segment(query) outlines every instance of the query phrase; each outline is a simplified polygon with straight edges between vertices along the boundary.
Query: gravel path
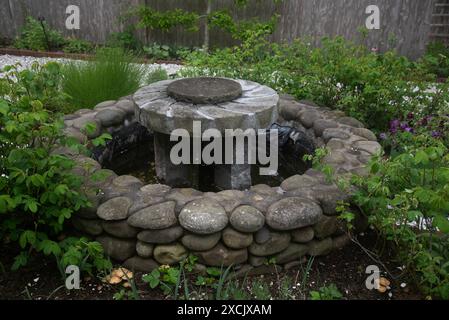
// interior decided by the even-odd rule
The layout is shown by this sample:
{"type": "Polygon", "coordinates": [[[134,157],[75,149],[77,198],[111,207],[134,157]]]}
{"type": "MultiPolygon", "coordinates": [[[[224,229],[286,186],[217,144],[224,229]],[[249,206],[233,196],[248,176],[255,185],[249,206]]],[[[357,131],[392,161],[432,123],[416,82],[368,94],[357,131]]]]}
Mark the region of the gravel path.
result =
{"type": "MultiPolygon", "coordinates": [[[[67,59],[59,58],[42,58],[26,56],[1,55],[0,56],[0,71],[4,67],[8,65],[12,65],[18,63],[19,63],[23,66],[19,68],[22,69],[30,68],[32,64],[36,61],[41,64],[44,64],[51,61],[55,61],[60,63],[64,63],[70,60],[67,59]]],[[[169,76],[175,75],[182,67],[181,65],[171,64],[144,64],[149,72],[160,67],[166,70],[169,76]]],[[[0,77],[2,76],[0,73],[0,77]]]]}

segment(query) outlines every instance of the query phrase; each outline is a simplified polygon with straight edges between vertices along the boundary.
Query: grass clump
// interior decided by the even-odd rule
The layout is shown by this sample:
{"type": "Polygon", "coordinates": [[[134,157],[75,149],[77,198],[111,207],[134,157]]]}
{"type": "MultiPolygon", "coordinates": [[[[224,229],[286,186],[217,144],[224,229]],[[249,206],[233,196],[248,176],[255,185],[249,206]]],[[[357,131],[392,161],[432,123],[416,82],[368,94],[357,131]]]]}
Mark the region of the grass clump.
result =
{"type": "Polygon", "coordinates": [[[63,91],[70,96],[71,103],[78,108],[91,108],[102,101],[111,100],[115,100],[119,98],[130,94],[134,92],[139,88],[145,77],[145,69],[140,65],[135,63],[135,58],[130,54],[122,49],[116,48],[106,48],[98,51],[93,61],[85,62],[71,62],[64,66],[63,71],[63,91]]]}
{"type": "Polygon", "coordinates": [[[159,67],[151,71],[146,75],[145,82],[147,84],[151,84],[160,81],[167,80],[170,78],[169,77],[166,70],[161,67],[159,67]]]}

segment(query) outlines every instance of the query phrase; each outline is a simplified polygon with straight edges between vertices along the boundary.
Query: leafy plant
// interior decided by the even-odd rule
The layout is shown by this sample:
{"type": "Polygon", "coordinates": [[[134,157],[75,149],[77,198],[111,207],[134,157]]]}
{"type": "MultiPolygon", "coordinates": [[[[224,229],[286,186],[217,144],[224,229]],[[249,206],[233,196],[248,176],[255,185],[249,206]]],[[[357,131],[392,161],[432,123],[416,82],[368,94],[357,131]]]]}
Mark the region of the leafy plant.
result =
{"type": "Polygon", "coordinates": [[[381,236],[397,248],[398,259],[415,278],[420,287],[428,294],[447,299],[449,295],[449,255],[447,249],[449,229],[449,157],[448,148],[440,141],[421,134],[415,135],[406,132],[401,134],[407,137],[409,143],[403,145],[404,153],[398,153],[388,158],[377,156],[373,158],[369,166],[371,174],[370,178],[354,177],[353,182],[358,188],[354,200],[368,216],[371,224],[375,226],[381,236]]]}
{"type": "Polygon", "coordinates": [[[150,273],[142,277],[143,281],[149,284],[150,288],[153,289],[159,287],[164,293],[166,295],[174,294],[176,299],[178,295],[178,290],[181,279],[181,272],[182,268],[176,268],[164,265],[163,265],[156,269],[155,269],[150,273]]]}
{"type": "Polygon", "coordinates": [[[257,279],[258,280],[253,281],[251,287],[250,291],[251,291],[253,297],[257,300],[270,300],[271,296],[271,293],[269,289],[268,285],[265,281],[257,279]]]}
{"type": "Polygon", "coordinates": [[[67,53],[74,53],[78,54],[83,53],[89,53],[93,52],[95,48],[93,44],[90,42],[86,40],[73,38],[69,38],[66,45],[64,45],[63,51],[67,53]]]}
{"type": "Polygon", "coordinates": [[[320,47],[313,47],[308,39],[297,40],[292,43],[272,43],[266,39],[266,33],[262,31],[257,33],[250,32],[241,44],[232,48],[218,49],[212,52],[198,51],[193,52],[186,58],[186,67],[182,69],[181,76],[198,76],[203,75],[250,79],[267,85],[281,92],[289,93],[300,99],[310,100],[327,107],[344,111],[348,115],[360,120],[368,127],[378,133],[384,132],[388,129],[390,120],[406,116],[410,112],[420,110],[422,117],[444,107],[449,99],[445,84],[432,84],[436,76],[418,62],[413,62],[393,52],[379,54],[362,45],[347,41],[341,37],[321,39],[320,47]]]}
{"type": "Polygon", "coordinates": [[[428,45],[426,53],[422,59],[422,61],[426,68],[440,77],[444,77],[445,78],[449,77],[449,50],[445,44],[441,42],[433,42],[428,45]]]}
{"type": "MultiPolygon", "coordinates": [[[[65,99],[58,91],[60,76],[59,64],[51,63],[43,66],[34,63],[30,70],[19,71],[19,65],[4,67],[4,79],[0,83],[0,158],[0,240],[6,244],[17,244],[21,251],[11,267],[15,270],[26,265],[33,254],[38,253],[55,258],[62,272],[67,265],[76,264],[85,272],[103,271],[110,267],[110,262],[104,258],[101,245],[83,238],[69,238],[63,241],[58,241],[66,222],[76,210],[91,205],[81,190],[83,178],[72,173],[75,163],[72,159],[54,152],[56,145],[68,147],[81,151],[86,149],[75,140],[62,134],[63,122],[59,113],[51,113],[44,107],[50,107],[56,110],[56,103],[65,99]]],[[[96,143],[101,144],[109,137],[103,136],[96,143]]]]}
{"type": "Polygon", "coordinates": [[[26,18],[26,22],[22,29],[19,37],[14,41],[14,46],[20,49],[26,49],[39,51],[50,50],[54,50],[62,48],[65,43],[65,39],[58,31],[52,30],[44,20],[41,25],[41,22],[30,16],[26,18]]]}
{"type": "Polygon", "coordinates": [[[56,255],[57,260],[62,274],[65,274],[64,270],[70,265],[75,265],[79,267],[81,272],[86,272],[91,275],[93,275],[94,271],[98,271],[104,274],[108,273],[112,269],[112,264],[109,259],[105,258],[103,248],[99,242],[91,242],[86,238],[78,238],[70,237],[60,242],[59,246],[61,250],[60,254],[56,255]]]}
{"type": "MultiPolygon", "coordinates": [[[[263,34],[266,35],[273,33],[277,18],[277,16],[275,16],[267,22],[262,22],[257,18],[250,19],[236,22],[228,10],[220,10],[212,11],[212,0],[207,0],[206,12],[202,13],[188,11],[178,8],[173,10],[159,11],[149,6],[143,5],[132,8],[125,16],[128,18],[132,17],[136,17],[138,21],[137,28],[149,30],[159,30],[167,32],[177,27],[192,32],[198,32],[200,29],[200,22],[204,21],[206,29],[204,39],[203,48],[208,49],[210,41],[210,34],[209,30],[212,28],[217,28],[231,34],[234,39],[243,40],[254,37],[255,34],[259,36],[263,34]]],[[[234,0],[235,5],[242,8],[248,5],[248,0],[234,0]]],[[[274,0],[274,3],[278,3],[283,0],[274,0]]]]}
{"type": "Polygon", "coordinates": [[[129,95],[137,90],[143,81],[145,72],[142,66],[135,63],[134,57],[130,54],[119,48],[109,48],[98,51],[94,60],[87,62],[71,62],[64,66],[62,87],[64,92],[70,96],[70,101],[74,106],[91,108],[102,101],[111,100],[115,100],[123,96],[129,95]]]}
{"type": "Polygon", "coordinates": [[[137,16],[139,20],[137,27],[140,28],[156,29],[164,31],[168,31],[173,28],[177,26],[181,26],[192,32],[198,31],[199,29],[197,25],[199,18],[199,14],[192,12],[188,12],[179,8],[162,12],[154,9],[148,6],[140,6],[133,9],[130,13],[137,16]]]}
{"type": "Polygon", "coordinates": [[[331,285],[321,287],[318,291],[312,291],[310,292],[310,296],[311,300],[340,300],[343,296],[336,286],[335,284],[329,284],[331,285]]]}
{"type": "Polygon", "coordinates": [[[151,58],[157,60],[165,60],[169,59],[171,55],[170,52],[170,47],[166,45],[160,45],[156,43],[153,44],[149,46],[144,46],[143,51],[151,58]]]}
{"type": "Polygon", "coordinates": [[[68,96],[61,92],[61,80],[62,82],[61,66],[55,62],[50,62],[44,65],[34,62],[29,69],[20,70],[21,64],[12,65],[4,67],[1,71],[2,77],[0,80],[0,97],[12,104],[29,105],[31,101],[38,100],[43,104],[43,108],[56,112],[68,112],[73,110],[68,103],[68,96]]]}
{"type": "Polygon", "coordinates": [[[112,33],[110,34],[107,42],[107,46],[114,48],[120,48],[129,51],[138,52],[142,49],[142,44],[140,40],[135,36],[135,26],[131,24],[126,26],[123,31],[119,32],[112,33]]]}
{"type": "Polygon", "coordinates": [[[118,293],[117,291],[113,296],[113,299],[116,300],[120,301],[121,300],[139,300],[134,291],[132,290],[121,289],[118,293]]]}
{"type": "Polygon", "coordinates": [[[86,198],[79,190],[82,182],[81,178],[69,172],[75,166],[72,160],[64,156],[51,153],[56,141],[60,141],[63,145],[74,145],[73,140],[67,138],[61,134],[62,121],[53,119],[38,100],[31,100],[27,99],[18,99],[18,103],[12,104],[4,100],[0,100],[0,128],[0,153],[5,156],[0,157],[0,213],[2,217],[0,227],[3,240],[9,242],[17,242],[24,251],[16,258],[13,268],[16,269],[26,264],[29,254],[33,251],[42,252],[46,255],[59,255],[61,250],[59,245],[50,237],[61,233],[65,221],[71,217],[72,213],[89,204],[86,198]]]}

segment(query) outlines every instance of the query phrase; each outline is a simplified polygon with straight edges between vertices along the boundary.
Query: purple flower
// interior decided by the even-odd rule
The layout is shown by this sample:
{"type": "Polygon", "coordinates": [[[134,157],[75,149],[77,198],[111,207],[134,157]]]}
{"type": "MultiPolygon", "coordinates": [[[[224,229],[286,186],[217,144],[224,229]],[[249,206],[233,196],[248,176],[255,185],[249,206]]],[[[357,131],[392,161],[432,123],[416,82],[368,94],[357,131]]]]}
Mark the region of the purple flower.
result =
{"type": "Polygon", "coordinates": [[[381,133],[380,136],[381,141],[382,140],[386,140],[387,138],[387,134],[385,133],[381,133]]]}
{"type": "Polygon", "coordinates": [[[432,133],[432,137],[435,138],[440,138],[441,137],[441,133],[437,131],[433,131],[432,133]]]}
{"type": "Polygon", "coordinates": [[[390,133],[394,134],[397,133],[398,129],[401,125],[401,122],[398,120],[396,119],[390,122],[390,133]]]}
{"type": "Polygon", "coordinates": [[[401,122],[397,119],[396,119],[390,122],[390,128],[395,129],[397,129],[401,124],[401,122]]]}
{"type": "Polygon", "coordinates": [[[404,130],[404,131],[412,133],[414,132],[413,128],[409,127],[406,127],[404,130]]]}

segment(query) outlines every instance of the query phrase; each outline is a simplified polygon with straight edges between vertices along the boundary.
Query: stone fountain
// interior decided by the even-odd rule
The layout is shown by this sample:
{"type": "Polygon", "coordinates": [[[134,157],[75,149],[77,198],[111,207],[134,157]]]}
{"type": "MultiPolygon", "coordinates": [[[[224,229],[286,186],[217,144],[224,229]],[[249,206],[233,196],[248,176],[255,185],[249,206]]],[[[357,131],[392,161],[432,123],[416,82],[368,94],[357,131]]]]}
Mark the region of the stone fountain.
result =
{"type": "MultiPolygon", "coordinates": [[[[224,137],[226,129],[240,129],[244,131],[248,129],[266,129],[278,119],[278,112],[279,96],[273,89],[250,81],[221,78],[201,77],[162,81],[142,88],[133,96],[136,104],[136,117],[140,124],[154,132],[155,162],[157,177],[168,185],[180,187],[188,186],[198,187],[200,171],[200,164],[188,164],[174,165],[170,159],[170,150],[177,143],[170,140],[170,136],[175,129],[183,129],[188,132],[190,138],[194,132],[194,122],[201,122],[201,134],[208,129],[218,129],[224,137]]],[[[251,187],[251,164],[246,162],[242,164],[222,164],[214,165],[214,185],[220,189],[245,189],[251,187]]],[[[238,154],[238,150],[233,151],[234,159],[238,154]]],[[[249,150],[246,144],[245,151],[249,150]]]]}

